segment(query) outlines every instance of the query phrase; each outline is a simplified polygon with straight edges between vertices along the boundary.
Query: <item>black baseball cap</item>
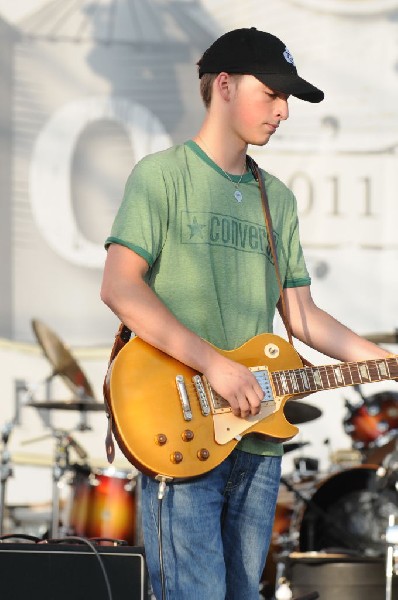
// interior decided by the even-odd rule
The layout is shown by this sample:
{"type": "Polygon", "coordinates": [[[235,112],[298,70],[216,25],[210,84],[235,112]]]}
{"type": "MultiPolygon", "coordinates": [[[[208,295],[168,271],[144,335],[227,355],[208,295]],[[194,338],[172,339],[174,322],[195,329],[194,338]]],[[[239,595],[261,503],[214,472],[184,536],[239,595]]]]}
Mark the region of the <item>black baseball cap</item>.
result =
{"type": "Polygon", "coordinates": [[[257,30],[253,27],[233,30],[221,36],[206,50],[198,63],[200,79],[205,73],[217,73],[224,72],[232,74],[250,74],[254,76],[266,85],[277,91],[291,95],[303,100],[315,103],[324,100],[324,93],[298,75],[293,58],[286,46],[280,39],[269,33],[257,30]]]}

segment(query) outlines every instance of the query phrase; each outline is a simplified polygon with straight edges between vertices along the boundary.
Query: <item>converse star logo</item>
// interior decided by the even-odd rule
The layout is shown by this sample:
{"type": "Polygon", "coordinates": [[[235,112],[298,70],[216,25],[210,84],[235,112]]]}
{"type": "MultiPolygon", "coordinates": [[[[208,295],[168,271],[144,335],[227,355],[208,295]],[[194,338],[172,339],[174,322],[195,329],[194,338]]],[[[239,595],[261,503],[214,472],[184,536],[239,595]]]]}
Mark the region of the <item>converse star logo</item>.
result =
{"type": "Polygon", "coordinates": [[[190,230],[190,239],[191,239],[196,236],[198,236],[202,239],[204,238],[202,230],[206,228],[206,225],[199,223],[196,217],[197,216],[194,216],[192,221],[188,226],[190,230]]]}
{"type": "Polygon", "coordinates": [[[285,48],[285,50],[283,53],[283,55],[286,61],[294,66],[294,61],[293,57],[287,48],[285,48]]]}

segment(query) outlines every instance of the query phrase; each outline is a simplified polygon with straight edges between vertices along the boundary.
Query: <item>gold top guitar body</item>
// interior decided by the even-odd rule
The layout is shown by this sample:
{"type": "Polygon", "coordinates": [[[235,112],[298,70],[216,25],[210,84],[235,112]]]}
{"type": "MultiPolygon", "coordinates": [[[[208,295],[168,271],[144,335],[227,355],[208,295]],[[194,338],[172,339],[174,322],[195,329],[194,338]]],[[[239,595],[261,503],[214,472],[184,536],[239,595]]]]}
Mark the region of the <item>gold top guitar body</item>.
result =
{"type": "Polygon", "coordinates": [[[250,368],[265,392],[260,414],[244,419],[234,416],[228,403],[214,392],[205,377],[138,338],[131,339],[120,351],[110,366],[106,380],[109,412],[112,418],[113,432],[123,453],[130,462],[143,472],[150,475],[184,479],[204,474],[220,464],[232,451],[242,436],[256,432],[278,441],[290,440],[299,430],[284,417],[283,406],[291,396],[302,397],[315,391],[398,377],[397,358],[380,359],[358,363],[339,363],[322,367],[304,367],[300,356],[288,342],[274,334],[260,334],[233,351],[217,350],[222,354],[250,368]]]}

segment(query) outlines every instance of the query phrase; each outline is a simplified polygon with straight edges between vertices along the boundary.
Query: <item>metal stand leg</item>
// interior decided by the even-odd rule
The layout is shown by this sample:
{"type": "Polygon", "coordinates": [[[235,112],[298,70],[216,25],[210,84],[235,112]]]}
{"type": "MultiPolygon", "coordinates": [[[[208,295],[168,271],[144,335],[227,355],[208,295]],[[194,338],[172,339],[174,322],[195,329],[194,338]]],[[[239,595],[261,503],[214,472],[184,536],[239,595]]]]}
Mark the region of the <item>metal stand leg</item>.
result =
{"type": "Polygon", "coordinates": [[[60,487],[60,483],[66,471],[70,469],[69,454],[69,449],[70,443],[68,435],[65,431],[59,431],[55,430],[53,433],[56,439],[54,463],[52,473],[53,484],[52,487],[52,512],[51,535],[53,539],[59,538],[60,518],[60,496],[59,491],[60,487]]]}
{"type": "Polygon", "coordinates": [[[8,449],[8,444],[12,431],[15,426],[20,424],[20,417],[21,405],[23,404],[22,395],[27,393],[28,389],[25,381],[21,380],[15,380],[15,406],[13,419],[4,425],[1,432],[1,436],[2,448],[1,453],[0,476],[1,487],[0,492],[0,535],[4,535],[4,519],[5,513],[6,491],[7,484],[9,477],[13,476],[13,472],[10,457],[10,453],[8,449]]]}
{"type": "Polygon", "coordinates": [[[0,511],[0,535],[4,535],[5,498],[6,500],[6,487],[8,479],[13,474],[8,447],[8,441],[13,427],[13,423],[7,423],[2,430],[2,438],[1,471],[0,511]]]}
{"type": "Polygon", "coordinates": [[[388,525],[386,532],[387,553],[386,554],[386,600],[393,600],[392,595],[393,580],[394,576],[398,576],[398,526],[395,522],[395,515],[390,515],[388,525]]]}

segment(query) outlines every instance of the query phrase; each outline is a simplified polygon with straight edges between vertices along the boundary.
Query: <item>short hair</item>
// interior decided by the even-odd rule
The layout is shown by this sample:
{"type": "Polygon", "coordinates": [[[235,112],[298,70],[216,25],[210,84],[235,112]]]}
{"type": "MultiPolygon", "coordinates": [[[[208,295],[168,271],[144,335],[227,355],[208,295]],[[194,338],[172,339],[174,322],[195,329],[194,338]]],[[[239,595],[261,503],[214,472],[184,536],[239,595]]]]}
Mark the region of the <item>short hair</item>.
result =
{"type": "MultiPolygon", "coordinates": [[[[212,96],[212,90],[214,82],[218,75],[218,73],[206,73],[201,76],[200,82],[200,93],[204,104],[207,110],[211,104],[212,96]]],[[[242,75],[243,74],[230,74],[230,77],[234,78],[238,82],[242,75]]]]}
{"type": "Polygon", "coordinates": [[[207,73],[202,76],[200,80],[200,93],[204,104],[207,110],[210,105],[212,97],[212,92],[213,84],[218,74],[214,73],[207,73]]]}

